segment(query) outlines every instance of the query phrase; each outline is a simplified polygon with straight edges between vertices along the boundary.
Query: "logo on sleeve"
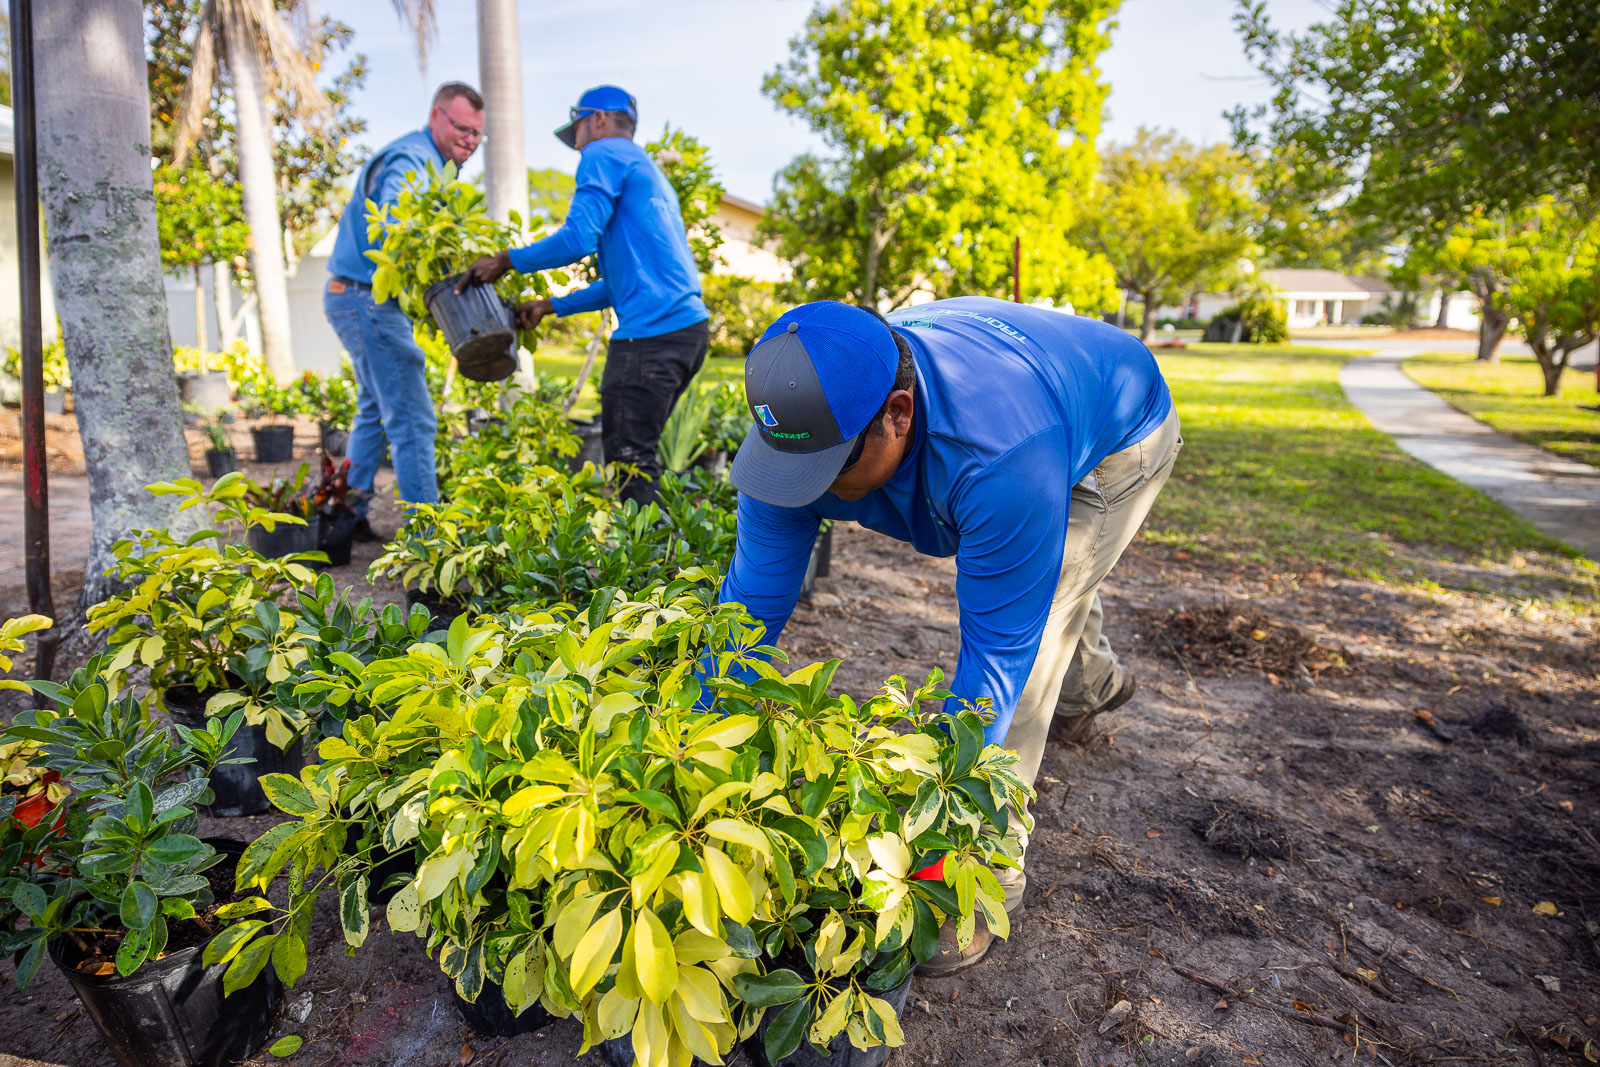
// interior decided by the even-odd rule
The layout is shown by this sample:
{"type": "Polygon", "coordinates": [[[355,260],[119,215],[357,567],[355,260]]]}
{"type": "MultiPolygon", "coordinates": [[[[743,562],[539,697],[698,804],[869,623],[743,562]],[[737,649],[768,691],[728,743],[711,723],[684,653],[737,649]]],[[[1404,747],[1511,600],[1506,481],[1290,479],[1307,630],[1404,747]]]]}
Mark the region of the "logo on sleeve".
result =
{"type": "Polygon", "coordinates": [[[759,420],[762,424],[770,429],[779,426],[778,420],[773,415],[768,405],[756,405],[753,409],[753,413],[759,420]]]}

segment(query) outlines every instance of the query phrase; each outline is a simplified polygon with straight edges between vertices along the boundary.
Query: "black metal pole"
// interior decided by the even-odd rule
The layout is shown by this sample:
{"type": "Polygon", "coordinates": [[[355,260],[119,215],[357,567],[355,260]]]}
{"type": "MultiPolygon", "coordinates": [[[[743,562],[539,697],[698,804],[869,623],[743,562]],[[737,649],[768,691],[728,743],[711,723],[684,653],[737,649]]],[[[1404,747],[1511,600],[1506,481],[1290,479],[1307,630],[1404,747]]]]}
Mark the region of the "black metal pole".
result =
{"type": "MultiPolygon", "coordinates": [[[[30,612],[55,618],[50,579],[48,489],[43,400],[40,226],[36,152],[31,0],[11,0],[11,72],[14,126],[14,157],[20,291],[20,351],[22,394],[22,420],[25,497],[24,528],[25,575],[30,612]]],[[[37,677],[49,679],[53,663],[57,633],[51,631],[39,637],[34,672],[37,677]]]]}

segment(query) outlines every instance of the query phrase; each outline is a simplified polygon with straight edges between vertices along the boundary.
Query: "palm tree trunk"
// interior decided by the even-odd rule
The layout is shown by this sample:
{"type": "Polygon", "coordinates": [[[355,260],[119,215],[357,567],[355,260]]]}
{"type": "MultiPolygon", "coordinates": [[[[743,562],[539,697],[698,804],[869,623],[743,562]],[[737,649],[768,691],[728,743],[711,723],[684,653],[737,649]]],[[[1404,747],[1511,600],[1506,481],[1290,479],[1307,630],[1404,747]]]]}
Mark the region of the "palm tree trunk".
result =
{"type": "Polygon", "coordinates": [[[196,345],[200,361],[199,368],[202,372],[206,370],[206,355],[208,348],[207,325],[207,314],[204,297],[203,279],[200,264],[194,266],[194,293],[195,309],[196,345]]]}
{"type": "Polygon", "coordinates": [[[80,0],[74,4],[44,3],[34,8],[39,170],[51,250],[50,268],[71,374],[90,491],[92,534],[79,609],[101,601],[114,587],[103,571],[114,562],[111,545],[133,529],[191,523],[178,519],[173,497],[152,497],[145,485],[190,475],[174,374],[150,164],[150,125],[142,11],[138,0],[80,0]]]}
{"type": "Polygon", "coordinates": [[[213,284],[213,300],[219,328],[218,351],[225,352],[231,347],[237,333],[233,325],[234,311],[231,300],[231,289],[232,285],[231,268],[227,262],[219,260],[212,264],[213,284]]]}
{"type": "Polygon", "coordinates": [[[515,0],[478,0],[478,34],[481,84],[485,103],[485,184],[488,213],[494,218],[505,222],[513,209],[525,220],[529,211],[528,177],[524,149],[521,60],[518,39],[517,8],[515,0]]]}
{"type": "Polygon", "coordinates": [[[251,262],[265,367],[281,384],[293,377],[293,362],[290,344],[288,303],[281,222],[277,204],[271,139],[263,75],[257,46],[247,25],[224,13],[223,30],[227,65],[233,82],[237,147],[244,214],[251,231],[251,262]]]}

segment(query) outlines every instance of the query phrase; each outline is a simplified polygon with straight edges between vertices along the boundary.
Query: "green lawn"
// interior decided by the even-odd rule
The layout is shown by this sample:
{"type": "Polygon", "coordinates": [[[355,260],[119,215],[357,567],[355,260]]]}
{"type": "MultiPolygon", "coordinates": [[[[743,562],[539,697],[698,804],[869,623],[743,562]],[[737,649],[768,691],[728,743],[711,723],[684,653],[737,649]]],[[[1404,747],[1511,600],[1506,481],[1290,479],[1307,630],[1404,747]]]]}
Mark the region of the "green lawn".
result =
{"type": "Polygon", "coordinates": [[[1185,441],[1173,478],[1157,503],[1146,535],[1209,558],[1299,571],[1319,564],[1359,575],[1407,582],[1460,581],[1444,576],[1454,563],[1488,563],[1557,579],[1571,594],[1593,596],[1600,570],[1486,497],[1405,455],[1345,400],[1336,376],[1351,352],[1270,346],[1198,345],[1182,351],[1156,351],[1179,407],[1185,441]]]}
{"type": "Polygon", "coordinates": [[[1560,397],[1544,398],[1541,372],[1532,356],[1503,356],[1498,364],[1479,364],[1471,353],[1437,353],[1420,355],[1406,361],[1402,366],[1412,378],[1460,410],[1501,431],[1565,457],[1600,467],[1600,413],[1591,409],[1600,402],[1593,372],[1566,371],[1560,397]]]}
{"type": "MultiPolygon", "coordinates": [[[[574,379],[582,369],[584,354],[582,348],[541,346],[533,353],[534,367],[538,374],[574,379]]],[[[598,384],[606,362],[604,346],[597,355],[593,370],[575,406],[574,414],[593,416],[598,410],[598,384]]],[[[743,379],[744,359],[708,356],[699,376],[703,380],[743,379]]]]}

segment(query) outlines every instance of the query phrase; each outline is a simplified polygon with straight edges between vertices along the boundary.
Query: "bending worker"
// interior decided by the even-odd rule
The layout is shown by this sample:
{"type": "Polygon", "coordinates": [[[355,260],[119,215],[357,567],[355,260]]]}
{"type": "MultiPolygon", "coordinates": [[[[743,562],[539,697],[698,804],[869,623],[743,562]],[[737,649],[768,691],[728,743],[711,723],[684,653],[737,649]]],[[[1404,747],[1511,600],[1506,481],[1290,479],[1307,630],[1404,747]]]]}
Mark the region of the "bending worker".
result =
{"type": "Polygon", "coordinates": [[[482,257],[472,264],[460,286],[493,282],[512,269],[525,273],[571,265],[598,251],[601,279],[565,296],[528,301],[518,306],[518,326],[532,330],[549,313],[563,316],[614,307],[620,324],[611,338],[601,384],[602,439],[606,461],[633,465],[641,473],[623,487],[621,496],[644,505],[654,500],[661,466],[656,450],[663,427],[677,401],[704,361],[709,339],[708,318],[676,193],[647,153],[633,141],[638,115],[634,98],[612,85],[585,91],[556,137],[581,153],[574,195],[564,223],[555,233],[528,246],[482,257]]]}
{"type": "Polygon", "coordinates": [[[373,156],[358,174],[354,192],[340,219],[324,295],[324,312],[351,361],[357,381],[357,408],[348,443],[349,483],[354,493],[353,507],[360,518],[356,537],[369,541],[378,540],[366,518],[376,474],[387,440],[395,471],[398,497],[408,503],[436,503],[438,499],[434,451],[437,420],[426,378],[426,357],[414,340],[412,323],[393,299],[377,305],[370,288],[376,266],[365,254],[375,244],[368,240],[367,199],[382,207],[395,203],[410,173],[424,180],[429,165],[464,164],[483,141],[484,101],[476,90],[462,82],[447,82],[436,91],[426,126],[396,139],[373,156]]]}
{"type": "MultiPolygon", "coordinates": [[[[956,700],[993,700],[987,738],[1021,754],[1015,771],[1031,784],[1037,775],[1047,738],[1081,740],[1095,716],[1126,703],[1136,687],[1104,637],[1098,588],[1131,540],[1169,475],[1182,443],[1175,408],[1155,360],[1142,343],[1118,328],[1091,319],[980,296],[936,301],[889,315],[832,300],[802,305],[774,321],[748,356],[744,380],[754,423],[730,471],[739,495],[736,554],[721,590],[722,602],[741,602],[766,629],[762,642],[774,644],[794,609],[820,519],[850,520],[905,542],[928,556],[956,556],[960,635],[959,662],[948,687],[956,700]]],[[[921,966],[919,973],[946,976],[979,962],[992,940],[979,913],[977,933],[965,951],[957,949],[952,923],[941,933],[940,953],[921,966]]],[[[1008,912],[1020,908],[1026,878],[1021,871],[999,870],[1008,912]]]]}

